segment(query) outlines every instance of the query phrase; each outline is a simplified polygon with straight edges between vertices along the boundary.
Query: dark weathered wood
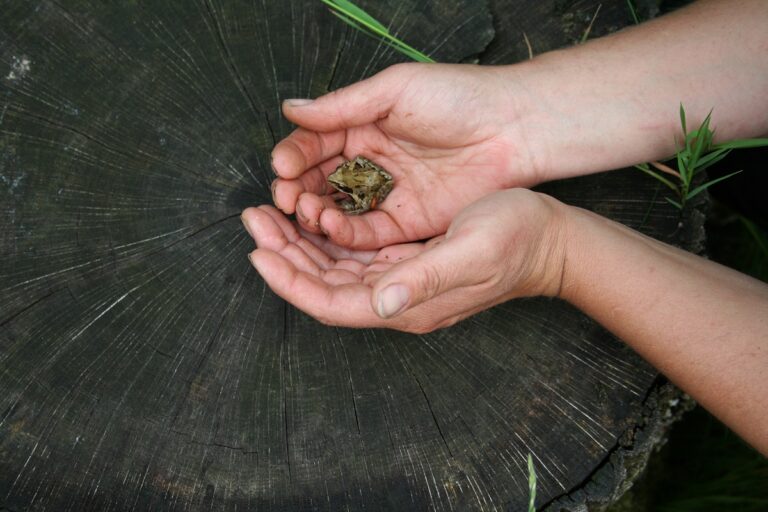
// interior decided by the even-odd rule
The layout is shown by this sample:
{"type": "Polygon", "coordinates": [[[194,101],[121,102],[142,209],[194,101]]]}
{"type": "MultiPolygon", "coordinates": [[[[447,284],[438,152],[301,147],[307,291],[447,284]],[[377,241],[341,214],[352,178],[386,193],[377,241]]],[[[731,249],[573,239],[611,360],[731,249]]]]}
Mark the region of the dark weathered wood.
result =
{"type": "MultiPolygon", "coordinates": [[[[0,29],[0,509],[81,510],[521,510],[527,500],[526,456],[532,453],[539,475],[539,504],[577,490],[640,420],[657,374],[626,347],[568,305],[547,299],[513,301],[429,336],[324,327],[276,298],[249,266],[245,257],[252,244],[236,218],[243,207],[269,201],[269,150],[290,128],[278,110],[282,98],[312,96],[365,77],[403,58],[339,22],[317,1],[204,1],[122,2],[16,0],[3,3],[0,29]]],[[[405,39],[443,61],[459,61],[481,53],[493,36],[491,10],[475,0],[362,2],[375,16],[390,22],[405,39]]],[[[549,185],[545,189],[566,201],[588,207],[666,240],[679,240],[678,218],[655,183],[636,172],[622,171],[549,185]]],[[[498,21],[506,19],[498,5],[491,5],[498,21]]]]}
{"type": "MultiPolygon", "coordinates": [[[[496,34],[493,40],[483,54],[481,62],[485,64],[508,64],[524,60],[551,50],[582,43],[586,34],[588,40],[615,32],[635,22],[625,0],[550,0],[530,1],[508,0],[490,0],[496,34]]],[[[643,20],[653,16],[658,10],[656,0],[632,0],[637,15],[643,20]]]]}

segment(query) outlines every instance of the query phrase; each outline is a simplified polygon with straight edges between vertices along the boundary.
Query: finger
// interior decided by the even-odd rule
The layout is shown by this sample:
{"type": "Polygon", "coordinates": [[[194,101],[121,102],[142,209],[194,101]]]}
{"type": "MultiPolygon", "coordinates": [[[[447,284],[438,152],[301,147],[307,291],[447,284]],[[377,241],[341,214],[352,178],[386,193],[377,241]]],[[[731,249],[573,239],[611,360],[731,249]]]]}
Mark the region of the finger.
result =
{"type": "Polygon", "coordinates": [[[371,211],[359,216],[346,215],[340,210],[336,208],[326,208],[320,212],[319,221],[320,229],[335,243],[341,246],[359,250],[375,249],[401,243],[407,240],[406,234],[399,224],[386,212],[379,210],[371,211]]]}
{"type": "Polygon", "coordinates": [[[354,260],[348,259],[337,261],[333,268],[337,270],[343,270],[348,272],[353,273],[358,276],[358,282],[365,273],[368,266],[360,262],[354,260]]]}
{"type": "Polygon", "coordinates": [[[439,244],[411,258],[396,264],[377,280],[373,289],[371,306],[383,318],[390,318],[448,291],[460,287],[483,282],[486,278],[486,269],[477,264],[478,255],[475,244],[459,237],[453,239],[445,239],[439,244]]]}
{"type": "Polygon", "coordinates": [[[345,270],[337,269],[332,269],[323,272],[320,277],[327,284],[333,287],[348,284],[360,284],[360,277],[357,273],[345,270]]]}
{"type": "Polygon", "coordinates": [[[300,195],[307,192],[319,195],[323,195],[330,194],[334,189],[328,181],[328,177],[345,159],[340,156],[336,156],[310,169],[296,179],[277,179],[273,188],[272,198],[278,208],[289,214],[293,213],[297,201],[300,195]]]}
{"type": "Polygon", "coordinates": [[[276,251],[281,253],[292,246],[297,247],[321,269],[328,269],[335,265],[335,259],[319,246],[305,236],[305,232],[300,230],[280,212],[271,206],[261,206],[256,209],[271,218],[273,224],[266,224],[261,229],[264,233],[257,240],[257,244],[261,247],[276,251]]]}
{"type": "Polygon", "coordinates": [[[278,223],[279,219],[270,214],[271,207],[259,206],[261,207],[250,207],[243,211],[241,215],[241,219],[247,231],[257,244],[268,246],[274,250],[278,250],[288,243],[289,236],[295,239],[298,235],[294,228],[294,233],[290,233],[291,229],[290,222],[288,226],[282,226],[278,223]]]}
{"type": "Polygon", "coordinates": [[[308,240],[302,237],[293,224],[280,212],[268,205],[256,208],[250,208],[243,212],[241,217],[248,232],[254,239],[258,247],[264,248],[281,254],[292,261],[300,270],[312,273],[316,275],[323,269],[331,268],[334,264],[334,260],[323,251],[308,240]]]}
{"type": "Polygon", "coordinates": [[[319,234],[323,232],[320,223],[320,218],[324,210],[329,209],[338,209],[337,205],[333,197],[329,195],[318,195],[310,193],[302,193],[299,197],[296,204],[296,215],[302,228],[312,233],[319,234]]]}
{"type": "Polygon", "coordinates": [[[310,130],[328,132],[344,129],[374,122],[387,116],[390,110],[414,71],[413,66],[394,66],[367,79],[339,89],[313,100],[286,100],[283,104],[283,112],[289,120],[310,130]]]}
{"type": "Polygon", "coordinates": [[[370,288],[358,283],[350,283],[333,286],[325,282],[319,277],[301,272],[282,256],[266,249],[257,249],[249,255],[252,264],[274,292],[306,313],[327,324],[354,327],[382,326],[382,321],[370,307],[370,288]]]}
{"type": "Polygon", "coordinates": [[[352,250],[339,246],[331,241],[324,235],[318,235],[309,232],[300,227],[299,233],[331,258],[337,262],[337,265],[346,260],[358,262],[363,265],[368,265],[377,256],[378,252],[374,250],[366,251],[360,251],[352,250]]]}
{"type": "Polygon", "coordinates": [[[275,146],[271,155],[273,169],[279,177],[287,179],[295,179],[309,169],[333,157],[340,155],[344,147],[346,139],[345,131],[338,130],[327,133],[323,133],[302,128],[298,128],[275,146]]]}
{"type": "Polygon", "coordinates": [[[374,287],[379,278],[387,272],[394,264],[409,258],[412,258],[426,250],[428,244],[422,243],[407,243],[387,247],[381,250],[373,261],[365,267],[362,282],[369,286],[374,287]]]}
{"type": "Polygon", "coordinates": [[[282,179],[278,178],[273,185],[273,200],[276,206],[288,215],[295,212],[297,201],[301,195],[308,192],[321,196],[331,193],[334,189],[327,181],[327,177],[336,170],[336,168],[345,160],[340,156],[336,156],[310,169],[295,179],[282,179]]]}

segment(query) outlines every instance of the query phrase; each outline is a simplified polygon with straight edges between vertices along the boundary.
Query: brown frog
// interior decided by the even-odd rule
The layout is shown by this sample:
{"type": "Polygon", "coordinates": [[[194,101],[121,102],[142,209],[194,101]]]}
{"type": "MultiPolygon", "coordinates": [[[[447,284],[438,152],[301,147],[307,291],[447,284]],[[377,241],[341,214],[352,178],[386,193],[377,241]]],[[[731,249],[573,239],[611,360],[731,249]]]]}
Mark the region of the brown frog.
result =
{"type": "Polygon", "coordinates": [[[338,206],[350,214],[355,215],[364,213],[374,208],[383,201],[392,189],[394,184],[392,176],[381,167],[364,157],[358,155],[355,159],[342,163],[332,174],[328,176],[327,180],[335,189],[349,196],[336,201],[338,206]]]}

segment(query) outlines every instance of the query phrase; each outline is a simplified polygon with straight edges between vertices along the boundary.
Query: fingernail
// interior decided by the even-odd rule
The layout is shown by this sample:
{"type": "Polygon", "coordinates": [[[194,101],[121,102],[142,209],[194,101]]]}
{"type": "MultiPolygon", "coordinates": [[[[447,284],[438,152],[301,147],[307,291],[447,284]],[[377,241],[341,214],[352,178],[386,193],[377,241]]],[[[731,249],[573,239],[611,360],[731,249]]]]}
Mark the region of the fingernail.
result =
{"type": "Polygon", "coordinates": [[[274,157],[271,153],[270,156],[270,166],[273,173],[273,174],[278,175],[278,174],[274,166],[274,157]]]}
{"type": "Polygon", "coordinates": [[[245,218],[241,215],[240,218],[243,225],[246,230],[251,237],[254,238],[253,234],[250,227],[245,218]]]}
{"type": "Polygon", "coordinates": [[[305,216],[300,208],[298,202],[295,209],[296,214],[303,223],[306,224],[308,223],[308,220],[306,216],[305,216]]]}
{"type": "Polygon", "coordinates": [[[253,253],[256,251],[249,253],[248,256],[249,261],[251,264],[259,274],[261,274],[261,270],[259,268],[257,262],[254,260],[253,253]]]}
{"type": "Polygon", "coordinates": [[[270,188],[271,188],[271,194],[273,203],[278,209],[280,208],[276,199],[275,194],[276,186],[278,182],[277,178],[276,180],[272,181],[270,188]]]}
{"type": "Polygon", "coordinates": [[[288,99],[284,101],[290,106],[293,107],[300,107],[309,105],[315,101],[311,99],[288,99]]]}
{"type": "Polygon", "coordinates": [[[379,292],[377,303],[378,315],[383,318],[389,318],[401,312],[405,307],[409,300],[409,293],[407,288],[401,284],[393,284],[388,286],[379,292]]]}

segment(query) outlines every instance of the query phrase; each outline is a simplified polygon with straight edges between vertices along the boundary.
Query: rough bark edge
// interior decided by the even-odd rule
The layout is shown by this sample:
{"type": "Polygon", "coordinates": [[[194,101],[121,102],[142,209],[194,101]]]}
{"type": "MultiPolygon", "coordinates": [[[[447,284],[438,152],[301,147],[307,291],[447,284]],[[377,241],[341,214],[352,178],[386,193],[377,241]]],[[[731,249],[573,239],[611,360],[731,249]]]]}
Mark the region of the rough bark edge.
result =
{"type": "Polygon", "coordinates": [[[590,476],[583,484],[568,494],[558,498],[541,508],[541,512],[605,512],[631,488],[645,469],[651,455],[665,444],[670,427],[695,406],[695,402],[672,384],[660,377],[660,382],[651,390],[645,402],[641,418],[637,425],[627,430],[620,438],[616,446],[607,458],[590,476]]]}

